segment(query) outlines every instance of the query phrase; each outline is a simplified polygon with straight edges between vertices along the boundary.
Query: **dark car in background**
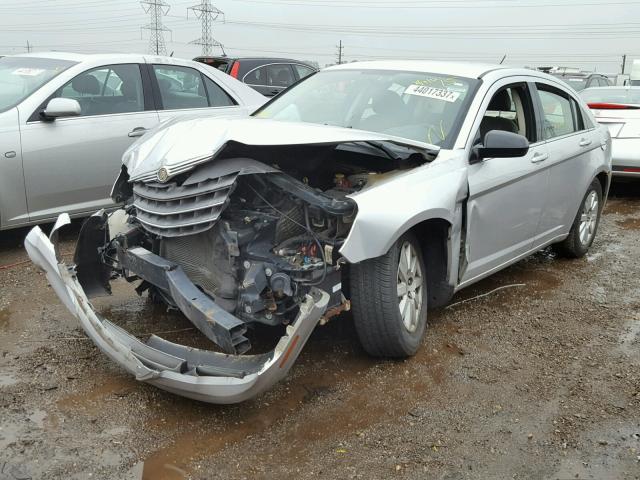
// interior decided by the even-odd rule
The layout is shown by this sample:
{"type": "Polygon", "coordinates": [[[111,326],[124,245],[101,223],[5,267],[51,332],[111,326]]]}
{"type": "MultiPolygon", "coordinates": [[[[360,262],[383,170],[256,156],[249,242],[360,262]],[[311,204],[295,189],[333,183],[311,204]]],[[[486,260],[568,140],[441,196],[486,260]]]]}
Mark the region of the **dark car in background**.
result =
{"type": "Polygon", "coordinates": [[[292,59],[255,57],[249,58],[234,58],[223,56],[219,57],[209,56],[200,56],[192,60],[209,65],[226,73],[250,86],[265,96],[271,97],[276,95],[299,80],[317,71],[316,67],[308,63],[292,59]]]}

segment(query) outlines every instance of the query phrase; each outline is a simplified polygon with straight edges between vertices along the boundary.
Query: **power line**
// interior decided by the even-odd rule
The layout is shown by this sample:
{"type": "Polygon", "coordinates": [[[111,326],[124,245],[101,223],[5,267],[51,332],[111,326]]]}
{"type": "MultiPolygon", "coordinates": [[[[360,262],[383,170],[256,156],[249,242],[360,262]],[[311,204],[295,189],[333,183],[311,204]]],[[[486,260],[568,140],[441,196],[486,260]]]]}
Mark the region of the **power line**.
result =
{"type": "Polygon", "coordinates": [[[587,6],[607,7],[614,6],[630,6],[640,4],[638,1],[611,1],[607,2],[589,1],[581,1],[577,3],[531,3],[522,4],[509,0],[488,0],[481,4],[475,5],[469,1],[446,0],[425,2],[396,2],[385,4],[365,1],[335,2],[328,0],[321,0],[317,2],[294,0],[285,0],[278,2],[271,0],[235,0],[249,3],[267,5],[316,7],[345,8],[367,8],[392,9],[396,10],[403,9],[477,9],[514,8],[529,8],[560,7],[569,8],[587,6]]]}
{"type": "Polygon", "coordinates": [[[162,16],[166,15],[170,9],[170,5],[163,0],[141,0],[141,4],[144,11],[150,15],[151,22],[140,28],[150,30],[149,43],[149,51],[158,55],[167,55],[164,32],[170,32],[170,30],[162,24],[162,16]]]}
{"type": "Polygon", "coordinates": [[[211,4],[211,0],[201,0],[200,4],[188,8],[188,10],[192,10],[197,18],[201,20],[201,37],[191,42],[192,44],[201,45],[201,53],[206,56],[211,55],[214,47],[220,47],[224,55],[224,48],[222,44],[213,38],[212,31],[212,25],[219,16],[224,14],[223,12],[211,4]]]}

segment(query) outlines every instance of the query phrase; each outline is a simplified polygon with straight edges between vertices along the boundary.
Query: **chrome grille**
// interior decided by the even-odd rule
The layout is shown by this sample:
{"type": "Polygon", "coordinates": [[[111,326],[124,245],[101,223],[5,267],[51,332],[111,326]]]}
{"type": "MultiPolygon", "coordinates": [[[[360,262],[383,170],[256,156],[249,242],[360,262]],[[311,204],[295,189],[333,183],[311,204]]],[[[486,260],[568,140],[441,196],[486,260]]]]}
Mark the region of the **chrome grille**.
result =
{"type": "Polygon", "coordinates": [[[208,230],[215,224],[226,205],[235,185],[237,174],[233,173],[213,179],[208,179],[200,182],[180,185],[173,183],[148,183],[136,182],[133,187],[134,203],[137,218],[148,231],[166,237],[173,237],[196,234],[208,230]]]}

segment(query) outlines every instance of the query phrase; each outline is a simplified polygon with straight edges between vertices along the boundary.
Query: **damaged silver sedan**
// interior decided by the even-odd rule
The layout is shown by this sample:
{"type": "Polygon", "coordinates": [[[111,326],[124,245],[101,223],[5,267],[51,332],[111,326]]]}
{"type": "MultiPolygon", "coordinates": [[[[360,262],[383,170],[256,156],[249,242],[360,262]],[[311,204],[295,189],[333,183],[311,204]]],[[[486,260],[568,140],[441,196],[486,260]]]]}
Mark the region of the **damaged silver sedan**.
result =
{"type": "Polygon", "coordinates": [[[56,233],[69,219],[61,215],[49,239],[36,226],[24,242],[32,260],[45,270],[54,290],[99,348],[137,378],[177,394],[212,403],[235,403],[255,396],[285,376],[316,326],[351,308],[357,332],[366,351],[375,356],[406,357],[418,351],[427,326],[427,309],[446,304],[455,292],[552,243],[565,256],[583,257],[593,242],[609,186],[611,170],[611,141],[607,128],[599,127],[581,100],[560,81],[539,72],[495,66],[425,62],[371,62],[332,67],[309,77],[270,102],[248,119],[190,118],[166,122],[143,137],[125,153],[122,170],[114,185],[111,198],[125,207],[110,213],[98,212],[83,224],[73,265],[66,265],[56,254],[56,233]],[[176,344],[153,335],[143,342],[95,312],[88,298],[110,294],[110,282],[118,276],[131,282],[134,290],[183,313],[217,348],[207,351],[176,344]],[[251,355],[247,331],[258,323],[283,329],[283,335],[269,353],[251,355]]]}

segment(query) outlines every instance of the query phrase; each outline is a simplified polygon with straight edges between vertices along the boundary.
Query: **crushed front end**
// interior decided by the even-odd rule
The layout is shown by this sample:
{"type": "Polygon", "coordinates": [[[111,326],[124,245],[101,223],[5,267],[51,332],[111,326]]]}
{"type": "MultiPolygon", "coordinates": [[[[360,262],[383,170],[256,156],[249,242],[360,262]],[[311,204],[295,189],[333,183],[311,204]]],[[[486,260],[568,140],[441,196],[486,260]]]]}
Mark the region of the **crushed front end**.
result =
{"type": "Polygon", "coordinates": [[[69,310],[79,319],[86,332],[104,352],[142,380],[181,395],[213,403],[234,403],[254,396],[285,376],[317,323],[350,307],[342,291],[342,270],[344,263],[338,253],[355,215],[355,204],[345,196],[355,190],[343,175],[334,178],[332,188],[322,191],[256,160],[230,159],[203,165],[168,182],[150,181],[122,182],[119,191],[129,197],[127,206],[109,214],[101,211],[86,220],[80,232],[73,266],[68,266],[56,257],[55,236],[66,221],[62,216],[49,239],[36,226],[24,242],[32,260],[46,271],[50,282],[69,310]],[[217,345],[216,352],[183,347],[154,336],[142,342],[95,312],[87,297],[110,294],[110,281],[119,276],[135,284],[136,291],[181,312],[208,338],[217,345]],[[271,353],[247,356],[251,346],[246,331],[256,323],[284,327],[285,333],[271,353]]]}
{"type": "MultiPolygon", "coordinates": [[[[125,206],[111,213],[98,212],[84,223],[78,239],[74,265],[67,265],[56,255],[57,230],[68,221],[68,216],[61,216],[49,239],[36,226],[24,241],[31,259],[45,271],[57,294],[100,349],[139,379],[174,393],[212,403],[232,403],[251,398],[284,377],[317,324],[351,307],[342,287],[347,284],[349,265],[339,252],[351,230],[357,213],[356,202],[349,197],[434,158],[419,149],[375,138],[361,132],[339,131],[347,139],[331,142],[325,137],[337,135],[333,130],[316,126],[303,128],[318,141],[302,144],[249,145],[228,139],[207,153],[202,145],[184,145],[170,135],[176,128],[185,129],[184,122],[145,138],[125,156],[124,165],[111,193],[114,201],[125,206]],[[132,283],[135,291],[180,312],[217,347],[211,351],[179,345],[153,335],[143,342],[95,312],[88,298],[111,294],[110,283],[117,277],[132,283]],[[248,331],[258,323],[282,329],[284,333],[271,352],[251,356],[248,331]],[[189,159],[177,165],[169,162],[179,142],[179,157],[189,159]]],[[[239,124],[240,137],[248,131],[239,124]]]]}

